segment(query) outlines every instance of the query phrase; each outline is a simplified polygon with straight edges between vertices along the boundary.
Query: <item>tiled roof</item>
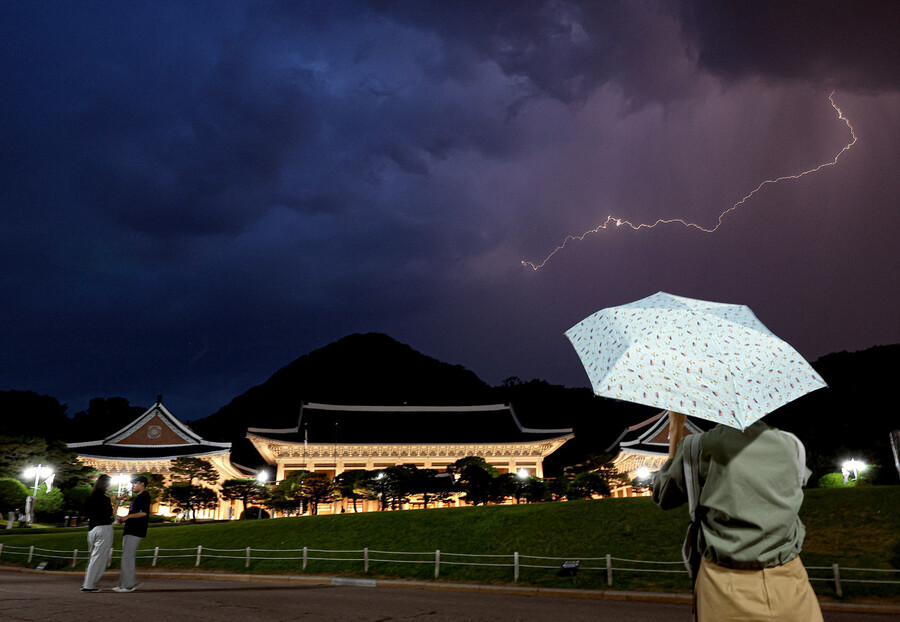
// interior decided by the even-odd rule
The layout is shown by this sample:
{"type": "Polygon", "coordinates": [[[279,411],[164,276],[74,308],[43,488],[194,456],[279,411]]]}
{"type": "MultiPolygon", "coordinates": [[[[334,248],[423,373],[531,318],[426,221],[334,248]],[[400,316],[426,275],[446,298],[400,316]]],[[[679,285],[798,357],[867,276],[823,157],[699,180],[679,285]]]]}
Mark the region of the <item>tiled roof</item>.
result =
{"type": "Polygon", "coordinates": [[[207,455],[231,451],[231,443],[214,442],[205,440],[171,414],[161,403],[157,402],[140,416],[126,426],[103,439],[85,442],[69,443],[68,447],[84,457],[120,459],[136,459],[145,460],[207,455]]]}
{"type": "MultiPolygon", "coordinates": [[[[605,452],[609,453],[627,450],[644,453],[668,455],[669,448],[668,431],[669,419],[665,410],[650,418],[625,429],[619,437],[605,452]]],[[[704,432],[692,419],[687,419],[685,426],[687,434],[704,432]]]]}
{"type": "Polygon", "coordinates": [[[572,428],[552,429],[529,429],[522,426],[510,405],[448,406],[355,406],[309,403],[302,406],[297,426],[287,429],[271,429],[249,428],[248,432],[268,439],[292,442],[322,444],[415,444],[504,443],[543,441],[572,434],[572,428]]]}

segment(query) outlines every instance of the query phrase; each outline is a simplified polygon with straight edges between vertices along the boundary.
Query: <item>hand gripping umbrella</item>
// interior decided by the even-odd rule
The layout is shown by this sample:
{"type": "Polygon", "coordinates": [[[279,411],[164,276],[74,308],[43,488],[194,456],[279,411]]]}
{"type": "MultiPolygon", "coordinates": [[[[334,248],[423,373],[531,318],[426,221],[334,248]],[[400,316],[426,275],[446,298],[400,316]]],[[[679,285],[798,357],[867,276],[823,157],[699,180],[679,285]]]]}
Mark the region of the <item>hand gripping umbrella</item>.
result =
{"type": "Polygon", "coordinates": [[[601,310],[580,322],[565,333],[577,352],[597,395],[663,408],[706,419],[742,430],[767,414],[809,392],[826,386],[825,382],[795,349],[769,331],[746,306],[703,301],[660,292],[635,302],[601,310]]]}

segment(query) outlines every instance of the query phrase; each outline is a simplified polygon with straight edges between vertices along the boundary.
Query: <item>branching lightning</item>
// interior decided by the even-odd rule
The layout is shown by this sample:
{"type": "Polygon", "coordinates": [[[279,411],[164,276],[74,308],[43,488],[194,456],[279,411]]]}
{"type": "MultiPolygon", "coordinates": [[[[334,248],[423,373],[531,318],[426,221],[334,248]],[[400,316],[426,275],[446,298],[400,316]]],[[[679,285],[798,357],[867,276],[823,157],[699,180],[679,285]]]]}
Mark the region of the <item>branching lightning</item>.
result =
{"type": "Polygon", "coordinates": [[[847,151],[856,144],[858,139],[851,124],[833,98],[834,92],[829,95],[830,104],[838,114],[838,118],[846,124],[850,132],[851,141],[838,152],[831,161],[826,162],[797,174],[781,176],[773,179],[768,179],[762,182],[749,193],[719,215],[716,225],[710,228],[678,218],[659,219],[651,224],[644,223],[635,224],[627,220],[610,215],[602,224],[579,235],[567,236],[563,242],[540,263],[536,264],[528,261],[521,261],[522,265],[530,267],[535,271],[543,267],[552,257],[565,248],[568,243],[576,240],[582,241],[588,236],[608,228],[611,224],[617,227],[625,225],[634,230],[654,228],[659,225],[677,223],[689,228],[693,228],[706,233],[714,233],[720,228],[726,216],[740,207],[766,186],[787,180],[794,180],[816,172],[824,168],[836,165],[840,157],[847,151]]]}

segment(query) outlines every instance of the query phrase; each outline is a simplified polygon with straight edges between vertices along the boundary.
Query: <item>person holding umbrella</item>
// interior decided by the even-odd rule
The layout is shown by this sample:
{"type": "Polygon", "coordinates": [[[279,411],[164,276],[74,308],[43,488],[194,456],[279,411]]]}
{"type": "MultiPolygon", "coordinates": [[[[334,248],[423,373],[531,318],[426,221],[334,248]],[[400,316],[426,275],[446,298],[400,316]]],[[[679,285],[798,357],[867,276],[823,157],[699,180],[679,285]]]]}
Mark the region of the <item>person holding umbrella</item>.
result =
{"type": "Polygon", "coordinates": [[[827,384],[794,348],[776,336],[746,306],[693,299],[660,292],[638,301],[598,311],[565,332],[579,356],[597,395],[665,409],[670,417],[669,459],[655,476],[651,486],[654,499],[664,510],[687,504],[692,520],[684,546],[685,562],[695,582],[695,611],[700,622],[738,620],[822,621],[822,615],[799,556],[806,531],[798,516],[808,472],[804,447],[796,437],[769,427],[760,420],[768,413],[827,384]],[[684,436],[686,414],[720,424],[706,433],[684,436]]]}
{"type": "Polygon", "coordinates": [[[806,531],[798,515],[803,499],[802,487],[810,474],[804,463],[802,445],[796,438],[758,421],[742,431],[723,425],[684,440],[685,415],[669,411],[669,459],[655,475],[651,486],[654,501],[664,510],[690,503],[693,521],[684,553],[699,557],[699,568],[693,569],[695,608],[699,622],[735,620],[772,620],[806,622],[823,621],[819,605],[799,556],[806,531]]]}

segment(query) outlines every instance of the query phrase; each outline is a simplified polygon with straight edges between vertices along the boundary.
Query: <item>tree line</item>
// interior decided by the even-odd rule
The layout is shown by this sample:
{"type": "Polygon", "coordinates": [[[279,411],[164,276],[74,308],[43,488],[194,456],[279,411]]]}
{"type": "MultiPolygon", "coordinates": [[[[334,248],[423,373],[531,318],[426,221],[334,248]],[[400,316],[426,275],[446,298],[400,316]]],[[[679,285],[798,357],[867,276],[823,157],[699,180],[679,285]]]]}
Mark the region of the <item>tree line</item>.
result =
{"type": "MultiPolygon", "coordinates": [[[[563,475],[549,480],[512,473],[501,473],[483,458],[471,456],[456,461],[443,472],[404,463],[378,470],[348,470],[330,479],[327,474],[300,470],[288,472],[281,481],[270,484],[251,478],[220,479],[220,474],[209,461],[195,457],[181,457],[170,461],[168,479],[157,473],[145,473],[149,481],[148,491],[153,499],[169,506],[190,520],[195,520],[201,511],[217,509],[221,499],[242,502],[240,518],[257,518],[275,512],[287,516],[318,513],[319,506],[345,498],[350,512],[358,512],[367,501],[375,501],[380,510],[396,510],[416,499],[424,508],[458,497],[467,504],[480,505],[515,500],[516,504],[590,498],[610,494],[611,488],[626,483],[610,464],[585,464],[582,472],[563,475]]],[[[38,522],[56,522],[65,515],[78,516],[99,472],[78,464],[75,453],[55,447],[51,452],[43,439],[12,439],[0,437],[0,441],[21,458],[26,456],[46,465],[51,464],[61,476],[50,492],[40,486],[36,496],[38,522]]],[[[0,513],[24,509],[24,498],[33,492],[20,478],[23,470],[16,460],[0,460],[0,513]]]]}

